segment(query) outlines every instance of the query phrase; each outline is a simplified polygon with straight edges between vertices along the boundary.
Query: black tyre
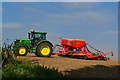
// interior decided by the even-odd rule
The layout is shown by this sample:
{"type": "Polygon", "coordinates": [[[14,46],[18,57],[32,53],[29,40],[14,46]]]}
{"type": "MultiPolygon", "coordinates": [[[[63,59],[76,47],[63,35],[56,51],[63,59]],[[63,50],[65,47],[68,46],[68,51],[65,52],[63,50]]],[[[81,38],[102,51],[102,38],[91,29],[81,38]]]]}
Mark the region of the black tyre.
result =
{"type": "Polygon", "coordinates": [[[17,56],[26,56],[27,52],[28,54],[28,49],[26,45],[20,45],[16,48],[15,53],[17,56]]]}
{"type": "Polygon", "coordinates": [[[85,58],[83,59],[88,60],[88,56],[87,55],[83,57],[85,58]]]}
{"type": "Polygon", "coordinates": [[[98,58],[96,59],[99,61],[102,59],[98,58]]]}
{"type": "Polygon", "coordinates": [[[41,43],[37,48],[37,50],[35,54],[37,55],[35,56],[42,57],[50,57],[53,51],[52,45],[51,45],[48,43],[41,43]]]}

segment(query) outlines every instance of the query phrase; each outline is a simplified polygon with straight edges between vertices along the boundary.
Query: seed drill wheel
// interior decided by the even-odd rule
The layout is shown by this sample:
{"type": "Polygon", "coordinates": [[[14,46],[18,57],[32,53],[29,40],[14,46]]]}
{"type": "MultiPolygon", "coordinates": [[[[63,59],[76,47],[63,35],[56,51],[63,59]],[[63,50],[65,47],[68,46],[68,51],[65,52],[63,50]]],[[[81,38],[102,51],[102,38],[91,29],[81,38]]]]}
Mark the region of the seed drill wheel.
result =
{"type": "Polygon", "coordinates": [[[36,56],[41,57],[50,57],[53,51],[52,45],[51,45],[48,43],[41,43],[38,47],[36,53],[35,52],[36,56]]]}
{"type": "Polygon", "coordinates": [[[27,52],[28,54],[28,49],[26,45],[20,45],[16,48],[15,53],[17,56],[26,56],[27,52]]]}
{"type": "Polygon", "coordinates": [[[83,59],[88,60],[88,56],[87,55],[83,57],[85,58],[83,59]]]}

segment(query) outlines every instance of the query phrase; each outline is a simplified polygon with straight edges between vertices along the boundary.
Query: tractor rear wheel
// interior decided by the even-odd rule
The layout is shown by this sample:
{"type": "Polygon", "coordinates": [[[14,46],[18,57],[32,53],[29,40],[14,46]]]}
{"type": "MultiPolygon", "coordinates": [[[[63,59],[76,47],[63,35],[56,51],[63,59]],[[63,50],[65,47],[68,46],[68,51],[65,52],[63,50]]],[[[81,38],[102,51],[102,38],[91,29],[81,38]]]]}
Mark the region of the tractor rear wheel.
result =
{"type": "Polygon", "coordinates": [[[27,52],[28,54],[28,49],[26,45],[20,45],[16,48],[15,53],[17,56],[26,56],[27,52]]]}
{"type": "Polygon", "coordinates": [[[37,50],[35,54],[37,55],[35,56],[42,57],[50,57],[53,51],[52,45],[51,45],[48,43],[41,43],[37,48],[37,50]]]}

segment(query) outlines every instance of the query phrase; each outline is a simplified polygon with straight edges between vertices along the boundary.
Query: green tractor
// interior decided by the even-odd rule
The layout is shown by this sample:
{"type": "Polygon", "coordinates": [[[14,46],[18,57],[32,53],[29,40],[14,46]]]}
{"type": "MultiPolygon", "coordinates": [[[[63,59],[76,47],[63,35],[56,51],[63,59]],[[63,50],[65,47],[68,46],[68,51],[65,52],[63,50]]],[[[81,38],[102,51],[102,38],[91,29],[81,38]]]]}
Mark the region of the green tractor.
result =
{"type": "Polygon", "coordinates": [[[30,30],[32,31],[28,32],[28,39],[16,39],[13,44],[13,51],[14,51],[16,55],[21,56],[25,56],[28,52],[31,53],[35,53],[36,56],[41,57],[50,57],[53,51],[53,44],[47,40],[46,39],[46,34],[48,33],[44,32],[37,32],[34,30],[30,30]]]}

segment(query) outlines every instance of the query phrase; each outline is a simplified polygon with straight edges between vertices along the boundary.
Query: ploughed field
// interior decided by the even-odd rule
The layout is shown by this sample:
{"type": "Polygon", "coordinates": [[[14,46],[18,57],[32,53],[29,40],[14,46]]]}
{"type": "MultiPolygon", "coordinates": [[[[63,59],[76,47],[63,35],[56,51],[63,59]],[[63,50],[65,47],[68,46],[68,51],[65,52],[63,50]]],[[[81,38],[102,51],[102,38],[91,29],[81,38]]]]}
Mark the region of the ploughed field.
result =
{"type": "Polygon", "coordinates": [[[18,56],[17,59],[23,60],[27,60],[34,64],[43,65],[50,67],[53,67],[58,68],[59,71],[62,71],[63,74],[69,75],[73,77],[82,78],[118,78],[118,69],[120,69],[120,66],[117,61],[111,61],[113,60],[106,61],[98,60],[100,61],[96,60],[88,60],[73,58],[66,57],[54,55],[53,54],[50,58],[46,57],[36,57],[35,54],[31,53],[30,53],[25,56],[18,56]]]}

